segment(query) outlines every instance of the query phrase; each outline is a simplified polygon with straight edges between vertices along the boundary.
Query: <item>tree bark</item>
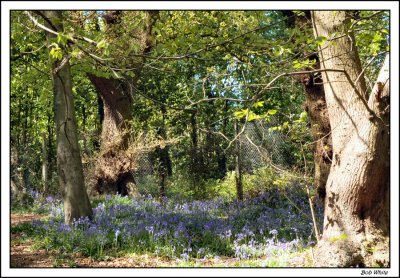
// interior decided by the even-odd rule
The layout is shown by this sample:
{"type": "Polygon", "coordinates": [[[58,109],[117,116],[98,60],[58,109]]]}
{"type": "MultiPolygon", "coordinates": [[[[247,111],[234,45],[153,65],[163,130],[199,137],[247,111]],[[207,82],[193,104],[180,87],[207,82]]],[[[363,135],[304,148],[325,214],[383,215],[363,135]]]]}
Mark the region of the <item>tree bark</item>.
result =
{"type": "MultiPolygon", "coordinates": [[[[57,166],[59,181],[64,202],[65,223],[70,224],[75,219],[87,216],[92,217],[92,210],[84,182],[83,172],[78,140],[72,89],[72,82],[69,62],[65,58],[61,61],[52,61],[52,72],[54,99],[55,120],[57,133],[57,166]]],[[[62,20],[63,21],[62,11],[44,11],[43,13],[48,19],[61,33],[63,30],[62,20]]],[[[56,36],[47,32],[48,42],[56,36]]]]}
{"type": "MultiPolygon", "coordinates": [[[[157,170],[159,177],[160,197],[165,197],[166,183],[167,176],[172,176],[172,164],[169,153],[169,146],[165,145],[164,146],[158,145],[156,148],[155,153],[158,160],[157,170]]],[[[166,114],[166,109],[164,105],[161,106],[162,120],[161,125],[157,131],[157,135],[163,140],[167,140],[167,135],[165,122],[166,114]]]]}
{"type": "MultiPolygon", "coordinates": [[[[218,168],[219,178],[224,178],[227,172],[227,156],[225,150],[226,144],[224,140],[223,142],[219,142],[216,152],[218,164],[218,168]]],[[[224,107],[223,111],[224,111],[223,117],[224,116],[222,128],[222,133],[225,134],[227,133],[228,123],[228,119],[229,101],[225,99],[224,107]]]]}
{"type": "Polygon", "coordinates": [[[93,185],[96,192],[100,194],[111,194],[132,195],[135,191],[134,179],[132,173],[135,167],[133,157],[127,152],[129,137],[130,120],[132,120],[132,96],[127,87],[122,81],[95,76],[94,74],[88,73],[87,75],[95,87],[103,103],[103,112],[102,127],[100,151],[94,172],[95,183],[93,185]]]}
{"type": "Polygon", "coordinates": [[[22,172],[19,168],[21,163],[18,150],[15,145],[11,136],[10,153],[10,169],[11,177],[10,182],[11,196],[10,200],[12,205],[15,204],[19,204],[24,203],[26,196],[26,189],[25,184],[23,178],[22,172]]]}
{"type": "MultiPolygon", "coordinates": [[[[317,191],[319,197],[322,202],[324,201],[326,194],[326,184],[330,171],[332,159],[332,144],[331,131],[324,91],[321,78],[312,76],[308,76],[308,81],[304,82],[303,81],[306,99],[305,104],[305,110],[308,114],[310,119],[312,137],[314,141],[314,185],[317,191]]],[[[319,65],[312,69],[320,69],[319,65]]]]}
{"type": "MultiPolygon", "coordinates": [[[[243,199],[243,186],[242,179],[241,150],[241,145],[240,138],[237,138],[236,142],[235,143],[235,179],[237,195],[237,199],[240,201],[244,200],[243,199]]],[[[239,134],[240,130],[238,122],[238,120],[235,120],[235,135],[239,134]]]]}
{"type": "MultiPolygon", "coordinates": [[[[298,81],[302,83],[304,90],[306,99],[304,104],[305,110],[308,114],[310,120],[312,137],[314,142],[313,150],[314,154],[314,187],[316,188],[319,198],[323,203],[326,193],[325,188],[331,165],[332,157],[332,145],[331,130],[325,96],[324,88],[320,74],[310,74],[306,75],[301,75],[297,77],[298,81]]],[[[281,11],[287,18],[287,23],[290,28],[297,28],[301,30],[306,28],[312,31],[311,18],[311,14],[309,11],[305,11],[305,15],[303,16],[298,15],[291,11],[281,11]]],[[[308,60],[317,60],[313,67],[306,69],[309,70],[320,69],[319,55],[316,52],[311,55],[303,50],[300,45],[297,50],[298,55],[301,55],[310,59],[308,60]]]]}
{"type": "Polygon", "coordinates": [[[47,189],[48,179],[48,159],[47,150],[46,139],[46,135],[43,131],[42,136],[42,178],[43,188],[43,192],[46,193],[48,188],[47,189]]]}
{"type": "Polygon", "coordinates": [[[372,93],[368,96],[354,37],[348,29],[349,17],[345,11],[317,11],[312,13],[315,37],[322,36],[328,37],[335,32],[342,32],[346,35],[327,42],[320,47],[321,69],[328,69],[322,75],[330,122],[332,129],[333,161],[326,188],[325,209],[322,238],[318,245],[315,266],[370,266],[389,266],[389,176],[390,172],[389,161],[389,73],[388,58],[387,56],[372,93]],[[331,69],[344,69],[352,81],[350,82],[344,73],[328,71],[331,69]]]}
{"type": "MultiPolygon", "coordinates": [[[[122,195],[131,195],[136,194],[136,190],[135,181],[132,172],[135,168],[133,154],[128,152],[130,120],[132,120],[133,89],[136,86],[141,75],[145,60],[145,58],[135,64],[134,78],[124,78],[120,80],[100,77],[90,73],[87,74],[100,96],[101,101],[98,102],[100,118],[102,125],[100,152],[94,173],[95,177],[95,182],[93,186],[96,192],[100,194],[113,194],[118,193],[122,195]],[[100,108],[102,103],[103,109],[100,108]]],[[[142,39],[137,43],[141,44],[141,55],[148,55],[153,47],[152,32],[155,23],[159,16],[159,11],[151,10],[145,23],[142,39]]],[[[108,27],[117,27],[124,13],[120,11],[108,11],[104,16],[108,27]]],[[[116,28],[115,32],[118,32],[118,28],[116,28]]],[[[109,28],[108,32],[113,32],[109,28]]]]}

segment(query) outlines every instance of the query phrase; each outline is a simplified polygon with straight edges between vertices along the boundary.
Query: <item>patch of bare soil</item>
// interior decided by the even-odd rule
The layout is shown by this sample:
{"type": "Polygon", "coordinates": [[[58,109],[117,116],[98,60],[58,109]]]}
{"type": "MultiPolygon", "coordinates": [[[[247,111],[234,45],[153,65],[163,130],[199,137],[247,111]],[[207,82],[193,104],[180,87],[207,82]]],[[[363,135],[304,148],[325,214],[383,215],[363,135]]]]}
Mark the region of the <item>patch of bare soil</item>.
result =
{"type": "Polygon", "coordinates": [[[25,242],[18,242],[17,244],[13,244],[13,239],[11,242],[11,248],[10,267],[13,268],[36,267],[42,268],[43,267],[52,267],[53,263],[54,257],[49,254],[46,250],[32,250],[32,242],[27,241],[25,242]]]}
{"type": "Polygon", "coordinates": [[[16,214],[11,214],[11,225],[16,225],[22,223],[31,222],[34,220],[42,220],[48,217],[45,215],[39,215],[28,213],[14,213],[16,214]]]}

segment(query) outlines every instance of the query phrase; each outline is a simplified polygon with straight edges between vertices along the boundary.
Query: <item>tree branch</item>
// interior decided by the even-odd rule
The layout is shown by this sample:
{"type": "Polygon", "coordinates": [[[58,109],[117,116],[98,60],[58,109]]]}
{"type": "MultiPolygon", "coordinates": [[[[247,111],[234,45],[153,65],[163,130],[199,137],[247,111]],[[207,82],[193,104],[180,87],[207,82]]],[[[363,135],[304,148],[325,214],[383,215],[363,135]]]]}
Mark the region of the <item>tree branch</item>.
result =
{"type": "MultiPolygon", "coordinates": [[[[287,73],[283,73],[277,76],[269,82],[266,86],[266,88],[270,87],[276,80],[284,76],[300,75],[305,74],[310,74],[322,72],[336,72],[343,73],[352,87],[357,96],[359,97],[366,109],[370,114],[370,116],[374,118],[378,118],[376,114],[369,106],[366,100],[357,88],[349,75],[346,70],[340,69],[314,69],[316,70],[304,71],[293,72],[287,73]]],[[[261,91],[261,92],[256,95],[255,95],[254,99],[257,100],[262,94],[264,90],[261,91]]]]}
{"type": "MultiPolygon", "coordinates": [[[[31,15],[29,11],[24,11],[24,12],[31,20],[34,24],[36,26],[45,31],[53,34],[58,36],[59,32],[52,30],[49,28],[38,22],[36,18],[31,15]]],[[[97,42],[88,38],[82,36],[78,36],[72,37],[71,35],[71,39],[68,40],[69,42],[76,43],[75,40],[82,40],[96,46],[97,44],[97,42]]],[[[53,26],[53,24],[50,25],[53,26]]],[[[49,22],[48,20],[47,22],[49,22]]],[[[54,26],[53,28],[55,28],[54,26]]]]}

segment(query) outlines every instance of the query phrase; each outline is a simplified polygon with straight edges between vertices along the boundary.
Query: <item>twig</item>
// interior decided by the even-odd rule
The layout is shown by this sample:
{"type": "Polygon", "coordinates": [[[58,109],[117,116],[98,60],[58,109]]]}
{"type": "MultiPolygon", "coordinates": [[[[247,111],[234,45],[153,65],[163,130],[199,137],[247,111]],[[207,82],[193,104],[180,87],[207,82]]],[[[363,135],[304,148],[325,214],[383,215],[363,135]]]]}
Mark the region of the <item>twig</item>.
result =
{"type": "Polygon", "coordinates": [[[314,208],[308,184],[306,175],[307,171],[307,163],[304,152],[303,146],[300,141],[300,143],[302,156],[303,156],[305,170],[304,173],[304,180],[307,194],[310,208],[311,212],[312,219],[316,237],[317,242],[319,242],[320,236],[315,215],[314,208]]]}

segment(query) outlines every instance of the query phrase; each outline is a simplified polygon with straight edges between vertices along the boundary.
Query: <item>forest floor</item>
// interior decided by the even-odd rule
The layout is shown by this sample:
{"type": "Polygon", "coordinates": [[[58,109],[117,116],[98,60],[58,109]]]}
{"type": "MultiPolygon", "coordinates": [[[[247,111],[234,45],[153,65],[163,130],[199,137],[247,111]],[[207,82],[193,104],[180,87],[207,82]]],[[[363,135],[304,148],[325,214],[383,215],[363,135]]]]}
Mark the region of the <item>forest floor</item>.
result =
{"type": "MultiPolygon", "coordinates": [[[[48,250],[35,248],[35,243],[23,234],[25,233],[11,233],[10,237],[11,241],[10,264],[10,268],[52,268],[56,267],[77,268],[138,268],[165,267],[247,267],[252,265],[251,260],[245,260],[238,262],[237,259],[226,257],[194,260],[188,264],[187,262],[148,255],[142,255],[132,254],[119,257],[110,257],[106,256],[101,259],[97,259],[85,257],[78,253],[70,254],[63,254],[57,251],[48,250]]],[[[13,226],[18,224],[31,222],[35,220],[44,220],[47,216],[28,213],[13,213],[11,216],[11,225],[13,226]]],[[[291,261],[291,267],[298,267],[304,264],[305,258],[298,257],[291,261]]]]}
{"type": "MultiPolygon", "coordinates": [[[[150,257],[145,255],[132,257],[108,258],[107,257],[103,260],[95,260],[91,258],[84,257],[77,253],[71,256],[44,249],[38,250],[34,247],[34,243],[30,240],[25,238],[22,233],[11,233],[11,239],[10,266],[13,268],[39,268],[62,267],[76,267],[87,268],[108,267],[112,268],[117,267],[142,267],[171,266],[176,265],[175,261],[162,260],[156,257],[150,257]]],[[[15,213],[11,215],[11,226],[23,223],[27,223],[36,220],[42,220],[47,217],[43,215],[37,215],[29,213],[15,213]]]]}
{"type": "MultiPolygon", "coordinates": [[[[84,268],[111,267],[149,267],[175,265],[175,261],[169,261],[154,257],[152,258],[145,255],[132,257],[108,258],[107,257],[101,261],[90,258],[84,257],[77,253],[73,255],[66,255],[56,252],[44,249],[38,250],[34,247],[34,243],[30,240],[25,238],[22,233],[11,233],[11,240],[10,265],[13,268],[38,268],[61,267],[80,267],[84,268]]],[[[27,213],[16,213],[11,215],[11,225],[16,225],[22,223],[27,223],[36,220],[42,220],[46,218],[46,216],[27,213]]]]}

